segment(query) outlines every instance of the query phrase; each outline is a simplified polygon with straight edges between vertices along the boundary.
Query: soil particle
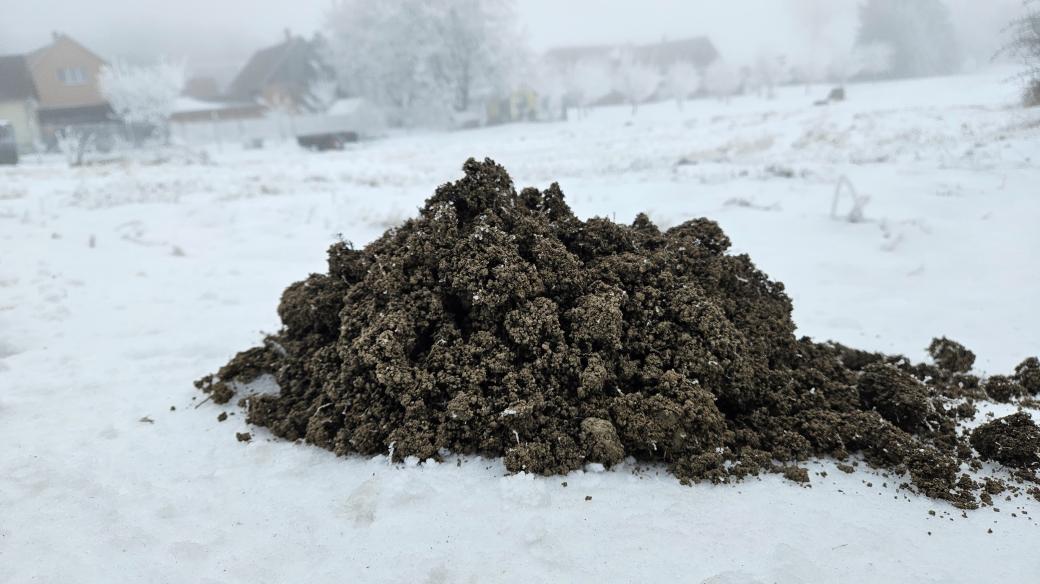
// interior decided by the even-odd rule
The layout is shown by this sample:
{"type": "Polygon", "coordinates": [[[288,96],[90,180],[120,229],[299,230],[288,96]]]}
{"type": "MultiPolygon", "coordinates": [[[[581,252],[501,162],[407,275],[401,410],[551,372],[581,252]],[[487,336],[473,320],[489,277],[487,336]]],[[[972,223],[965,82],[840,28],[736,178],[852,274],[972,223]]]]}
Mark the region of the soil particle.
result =
{"type": "Polygon", "coordinates": [[[219,422],[223,422],[224,421],[228,418],[228,414],[225,412],[221,412],[217,417],[217,421],[219,422]]]}
{"type": "MultiPolygon", "coordinates": [[[[1018,393],[1040,394],[1040,361],[1023,361],[1012,377],[986,381],[970,373],[975,355],[952,340],[936,339],[929,348],[935,365],[797,337],[785,286],[758,270],[748,256],[730,254],[730,240],[715,222],[697,218],[663,231],[641,213],[630,226],[597,217],[582,221],[571,212],[558,185],[517,191],[505,170],[491,161],[466,161],[463,179],[440,186],[416,216],[360,250],[343,241],[330,246],[327,274],[313,274],[286,289],[277,310],[284,327],[195,385],[220,405],[233,399],[239,385],[270,373],[281,391],[245,397],[247,420],[286,440],[303,440],[338,453],[439,459],[444,451],[503,458],[509,471],[564,475],[591,462],[611,466],[630,456],[642,463],[664,463],[682,482],[725,481],[770,472],[804,483],[809,474],[796,463],[827,455],[843,461],[856,454],[873,467],[909,474],[915,490],[971,509],[981,485],[959,471],[977,462],[966,436],[955,433],[958,419],[975,416],[974,401],[989,392],[1015,400],[1018,393]]],[[[1012,416],[986,425],[971,434],[971,445],[983,456],[1027,467],[1036,461],[1037,427],[1012,416]]],[[[837,467],[851,473],[856,463],[837,467]]]]}
{"type": "Polygon", "coordinates": [[[783,468],[782,473],[784,477],[791,481],[804,484],[808,484],[810,482],[810,478],[807,469],[795,466],[788,466],[783,468]]]}
{"type": "Polygon", "coordinates": [[[251,433],[247,432],[236,432],[236,439],[240,442],[250,442],[252,438],[251,433]]]}

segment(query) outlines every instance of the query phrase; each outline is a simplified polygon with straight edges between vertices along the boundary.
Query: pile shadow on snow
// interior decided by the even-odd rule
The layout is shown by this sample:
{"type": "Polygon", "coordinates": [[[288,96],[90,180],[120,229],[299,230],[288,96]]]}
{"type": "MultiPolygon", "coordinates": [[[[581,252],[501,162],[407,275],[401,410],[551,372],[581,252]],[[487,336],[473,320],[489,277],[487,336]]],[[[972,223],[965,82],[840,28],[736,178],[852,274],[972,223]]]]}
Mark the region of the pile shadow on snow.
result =
{"type": "Polygon", "coordinates": [[[1015,399],[1040,392],[1040,363],[1026,360],[1013,375],[986,383],[969,373],[975,356],[955,342],[940,338],[929,348],[936,365],[911,364],[908,360],[795,337],[789,297],[744,255],[727,255],[731,242],[715,222],[699,218],[662,232],[643,214],[627,227],[599,217],[582,222],[570,211],[558,186],[517,192],[505,170],[493,162],[469,160],[462,180],[439,187],[416,217],[360,250],[341,242],[329,248],[328,274],[314,274],[286,289],[278,310],[284,329],[196,384],[220,404],[231,400],[239,384],[270,372],[280,385],[280,394],[248,396],[248,421],[291,441],[302,439],[340,454],[392,453],[394,458],[436,459],[446,451],[504,457],[508,470],[547,474],[566,473],[593,462],[611,466],[627,457],[666,464],[681,481],[723,481],[768,471],[808,479],[795,463],[819,456],[845,458],[857,453],[873,466],[907,474],[918,492],[974,508],[980,484],[961,468],[981,469],[980,455],[1014,466],[1022,480],[1035,480],[1037,464],[1036,427],[1027,415],[1000,426],[988,424],[971,436],[956,431],[958,420],[975,416],[974,399],[1015,399]]]}

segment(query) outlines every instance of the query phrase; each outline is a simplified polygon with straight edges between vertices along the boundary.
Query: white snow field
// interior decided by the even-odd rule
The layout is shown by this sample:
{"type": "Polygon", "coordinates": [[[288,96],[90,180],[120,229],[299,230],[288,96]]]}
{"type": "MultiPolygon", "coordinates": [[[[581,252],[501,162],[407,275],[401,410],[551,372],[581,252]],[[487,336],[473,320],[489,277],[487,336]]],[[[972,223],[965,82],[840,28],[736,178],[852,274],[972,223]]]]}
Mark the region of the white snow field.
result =
{"type": "Polygon", "coordinates": [[[340,458],[314,447],[277,440],[258,427],[250,444],[236,442],[235,432],[247,430],[241,412],[218,424],[217,414],[238,409],[203,403],[191,383],[280,326],[274,309],[285,286],[325,267],[325,250],[338,234],[361,245],[416,211],[437,185],[459,177],[465,158],[490,156],[510,169],[518,186],[560,183],[576,213],[630,221],[641,209],[665,227],[702,215],[717,219],[741,251],[788,288],[801,334],[922,359],[932,336],[948,335],[976,351],[982,372],[1005,373],[1040,347],[1040,112],[1020,109],[1002,71],[958,77],[850,86],[848,102],[815,108],[828,88],[785,88],[776,100],[749,97],[645,106],[633,117],[627,108],[601,109],[567,122],[514,125],[451,133],[394,136],[334,153],[310,153],[284,143],[257,150],[210,147],[211,162],[117,163],[69,169],[61,158],[30,158],[0,172],[0,583],[589,582],[793,583],[798,582],[1040,582],[1040,504],[1026,495],[962,516],[952,506],[897,490],[901,477],[838,472],[830,459],[810,464],[811,489],[772,475],[738,484],[682,486],[663,470],[594,469],[564,477],[508,476],[499,461],[448,458],[444,463],[390,465],[387,458],[340,458]],[[830,218],[832,196],[842,176],[870,198],[860,224],[830,218]]]}

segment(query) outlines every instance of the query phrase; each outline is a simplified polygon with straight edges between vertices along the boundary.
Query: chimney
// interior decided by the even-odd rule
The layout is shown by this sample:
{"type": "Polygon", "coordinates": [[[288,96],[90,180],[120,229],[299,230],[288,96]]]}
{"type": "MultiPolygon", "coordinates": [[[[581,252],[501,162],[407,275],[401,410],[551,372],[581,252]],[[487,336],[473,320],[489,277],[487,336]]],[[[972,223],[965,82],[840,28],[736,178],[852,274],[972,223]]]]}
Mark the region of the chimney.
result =
{"type": "Polygon", "coordinates": [[[284,36],[286,41],[290,41],[292,38],[292,33],[290,28],[286,27],[285,29],[284,27],[284,36]]]}
{"type": "Polygon", "coordinates": [[[56,42],[63,35],[58,31],[52,31],[51,36],[52,34],[52,40],[56,42]]]}

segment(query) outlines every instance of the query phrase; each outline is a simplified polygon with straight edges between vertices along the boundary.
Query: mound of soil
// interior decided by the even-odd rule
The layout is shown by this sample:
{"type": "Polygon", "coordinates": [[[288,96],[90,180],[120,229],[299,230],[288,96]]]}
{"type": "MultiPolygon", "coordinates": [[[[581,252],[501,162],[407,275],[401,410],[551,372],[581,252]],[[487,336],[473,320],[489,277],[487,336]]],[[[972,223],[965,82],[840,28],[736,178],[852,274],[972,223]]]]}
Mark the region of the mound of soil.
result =
{"type": "MultiPolygon", "coordinates": [[[[467,161],[462,180],[439,187],[416,217],[360,250],[341,242],[329,248],[328,274],[315,274],[287,288],[278,309],[284,329],[196,384],[219,403],[231,400],[238,384],[270,372],[280,385],[280,394],[248,396],[248,421],[289,440],[302,440],[341,453],[436,459],[448,451],[504,458],[508,470],[547,474],[566,473],[593,462],[611,466],[628,457],[666,464],[682,481],[722,481],[768,471],[808,480],[795,463],[819,456],[845,458],[856,452],[876,467],[908,473],[918,491],[972,508],[978,486],[960,467],[977,458],[966,437],[956,434],[957,419],[975,415],[971,399],[985,398],[987,390],[1006,398],[1035,389],[1040,369],[1028,360],[1008,382],[986,386],[969,372],[975,355],[946,338],[932,343],[936,365],[914,365],[907,360],[795,337],[789,297],[744,255],[729,255],[730,240],[713,220],[696,219],[662,232],[643,214],[627,227],[599,217],[582,222],[570,210],[559,187],[516,191],[506,171],[491,161],[467,161]]],[[[1024,449],[999,447],[990,455],[992,439],[979,429],[971,440],[986,456],[1020,465],[1024,449]]]]}

